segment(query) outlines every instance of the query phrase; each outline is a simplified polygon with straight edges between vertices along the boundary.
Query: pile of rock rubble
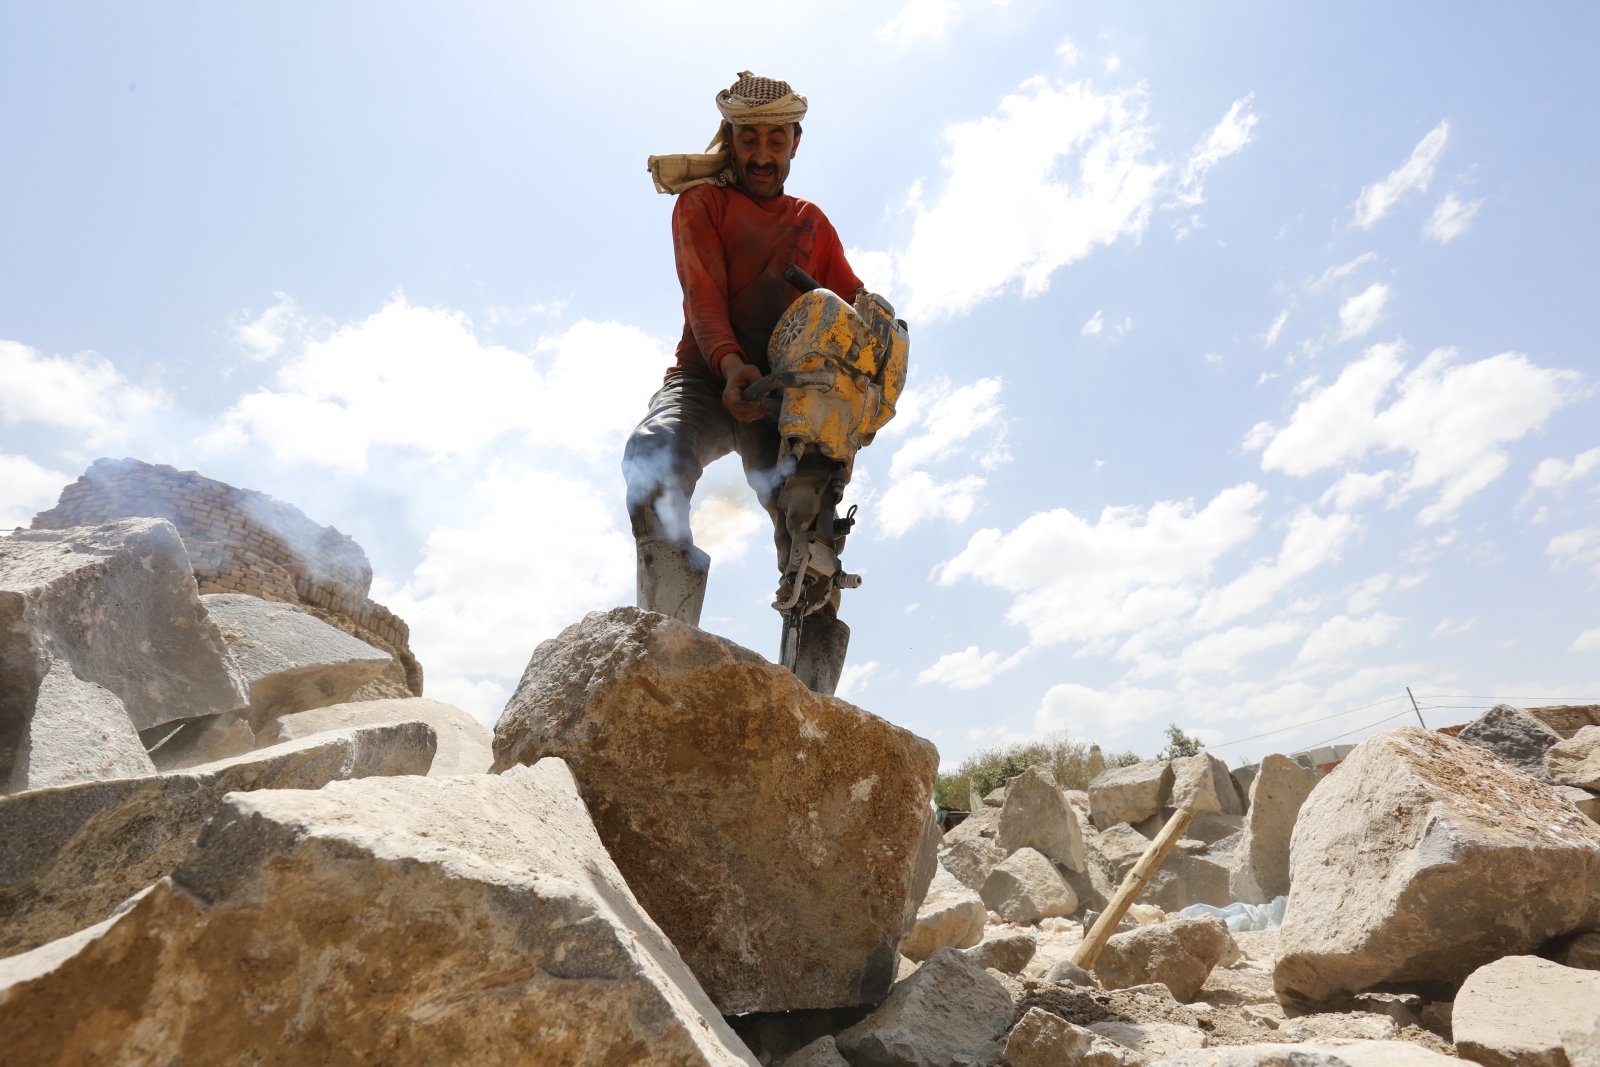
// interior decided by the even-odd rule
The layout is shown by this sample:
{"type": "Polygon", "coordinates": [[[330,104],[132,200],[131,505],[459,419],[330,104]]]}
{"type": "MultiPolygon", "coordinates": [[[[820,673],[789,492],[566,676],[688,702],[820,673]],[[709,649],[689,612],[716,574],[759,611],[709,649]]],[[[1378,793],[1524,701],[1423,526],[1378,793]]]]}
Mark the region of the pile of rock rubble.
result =
{"type": "Polygon", "coordinates": [[[757,654],[663,617],[627,608],[592,614],[536,649],[492,736],[463,712],[431,700],[349,700],[389,658],[291,606],[238,595],[199,595],[181,539],[161,520],[134,520],[0,538],[0,1022],[6,1063],[312,1063],[785,1064],[791,1067],[990,1064],[1422,1065],[1460,1057],[1486,1064],[1600,1064],[1600,827],[1592,821],[1600,779],[1600,727],[1564,738],[1524,711],[1500,706],[1453,738],[1412,728],[1372,737],[1326,777],[1274,755],[1243,783],[1209,755],[1104,770],[1085,792],[1062,790],[1045,766],[1027,770],[942,837],[932,819],[933,745],[843,701],[816,696],[757,654]],[[1194,819],[1088,970],[1075,963],[1087,929],[1175,811],[1194,819]],[[1287,893],[1281,929],[1233,930],[1201,905],[1264,904],[1287,893]]]}

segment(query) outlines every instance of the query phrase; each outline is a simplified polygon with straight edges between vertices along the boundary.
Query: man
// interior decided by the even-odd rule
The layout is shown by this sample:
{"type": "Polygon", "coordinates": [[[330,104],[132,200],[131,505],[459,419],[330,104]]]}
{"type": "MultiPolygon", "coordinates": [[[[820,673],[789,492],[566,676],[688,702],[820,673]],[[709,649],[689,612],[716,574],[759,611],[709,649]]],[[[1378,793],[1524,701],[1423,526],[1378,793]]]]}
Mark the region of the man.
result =
{"type": "MultiPolygon", "coordinates": [[[[673,361],[643,420],[628,439],[623,462],[630,519],[638,550],[638,605],[698,626],[710,558],[693,544],[689,523],[691,493],[706,466],[735,450],[740,455],[747,480],[773,521],[781,572],[789,543],[776,505],[778,444],[775,423],[763,419],[763,406],[742,399],[742,390],[769,370],[767,347],[775,324],[799,293],[782,275],[795,264],[826,287],[850,300],[862,284],[848,263],[836,232],[818,207],[783,192],[799,144],[808,101],[785,82],[744,73],[716,98],[723,122],[705,154],[651,157],[648,164],[658,191],[678,194],[671,221],[677,269],[684,296],[685,326],[673,361]]],[[[849,630],[828,612],[809,619],[801,634],[801,664],[823,664],[796,671],[815,691],[833,692],[849,630]]]]}

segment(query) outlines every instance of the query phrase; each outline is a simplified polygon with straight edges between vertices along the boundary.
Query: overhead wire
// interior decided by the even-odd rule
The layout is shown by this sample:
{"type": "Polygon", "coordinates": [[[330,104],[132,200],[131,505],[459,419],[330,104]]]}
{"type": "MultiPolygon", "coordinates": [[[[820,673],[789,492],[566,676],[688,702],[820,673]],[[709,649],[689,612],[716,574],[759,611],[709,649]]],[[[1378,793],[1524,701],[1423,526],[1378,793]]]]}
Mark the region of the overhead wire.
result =
{"type": "Polygon", "coordinates": [[[1234,739],[1208,746],[1209,750],[1254,740],[1355,713],[1398,700],[1406,699],[1402,693],[1359,707],[1348,709],[1328,715],[1278,728],[1247,737],[1234,739]]]}

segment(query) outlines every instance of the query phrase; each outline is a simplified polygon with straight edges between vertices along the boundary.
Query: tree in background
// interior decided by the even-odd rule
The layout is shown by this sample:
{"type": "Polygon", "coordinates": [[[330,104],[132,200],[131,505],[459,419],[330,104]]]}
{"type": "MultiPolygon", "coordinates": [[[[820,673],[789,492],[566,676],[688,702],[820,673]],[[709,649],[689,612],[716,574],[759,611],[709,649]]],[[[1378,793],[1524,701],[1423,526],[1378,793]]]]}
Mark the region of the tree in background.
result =
{"type": "MultiPolygon", "coordinates": [[[[970,796],[981,798],[1036,765],[1048,765],[1061,789],[1086,790],[1090,779],[1090,753],[1093,743],[1071,741],[1065,733],[1058,733],[1036,740],[998,745],[970,754],[952,772],[939,774],[935,781],[934,800],[941,807],[957,810],[969,810],[970,796]]],[[[1141,761],[1133,752],[1104,754],[1105,767],[1132,765],[1141,761]]]]}
{"type": "Polygon", "coordinates": [[[1189,736],[1174,723],[1170,723],[1165,732],[1168,743],[1165,749],[1157,754],[1156,759],[1168,760],[1196,755],[1204,748],[1204,742],[1189,736]]]}

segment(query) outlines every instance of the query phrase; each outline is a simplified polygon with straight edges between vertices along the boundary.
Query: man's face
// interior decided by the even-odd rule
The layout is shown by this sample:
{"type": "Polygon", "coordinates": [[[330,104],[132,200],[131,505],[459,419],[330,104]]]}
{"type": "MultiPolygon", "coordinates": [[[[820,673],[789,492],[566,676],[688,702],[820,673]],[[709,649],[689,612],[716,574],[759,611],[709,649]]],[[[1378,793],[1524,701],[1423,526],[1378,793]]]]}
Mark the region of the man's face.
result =
{"type": "Polygon", "coordinates": [[[732,142],[735,165],[740,186],[751,196],[764,199],[778,197],[782,192],[798,143],[793,124],[756,124],[752,125],[732,125],[732,142]]]}

